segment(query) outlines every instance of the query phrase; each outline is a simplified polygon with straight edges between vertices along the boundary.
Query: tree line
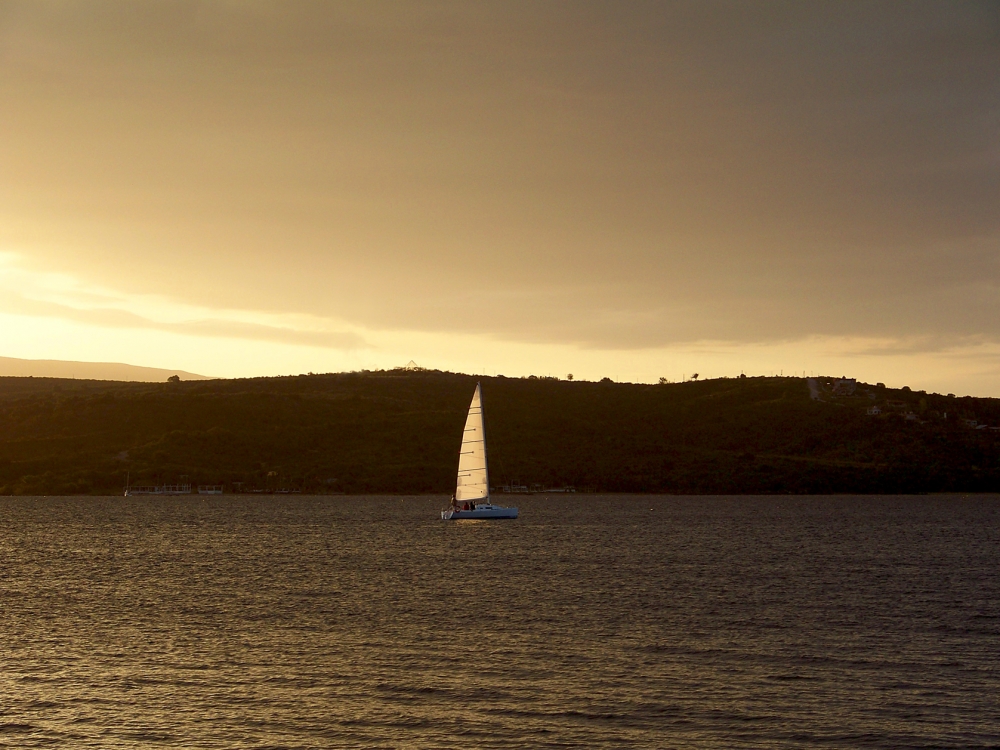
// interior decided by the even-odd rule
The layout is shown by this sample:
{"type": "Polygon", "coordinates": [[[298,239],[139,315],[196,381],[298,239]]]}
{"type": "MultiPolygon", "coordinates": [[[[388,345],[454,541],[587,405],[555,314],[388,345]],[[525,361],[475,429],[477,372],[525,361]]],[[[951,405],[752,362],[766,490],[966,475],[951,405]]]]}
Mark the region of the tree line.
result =
{"type": "Polygon", "coordinates": [[[695,494],[994,491],[1000,488],[1000,431],[972,428],[966,420],[1000,426],[1000,401],[864,386],[852,398],[812,400],[805,379],[786,377],[712,379],[651,385],[538,378],[477,377],[440,371],[391,371],[153,384],[32,378],[0,378],[0,494],[105,494],[121,492],[127,473],[133,484],[223,484],[227,491],[299,491],[309,493],[451,493],[466,412],[476,382],[482,381],[492,484],[590,487],[596,491],[695,494]],[[893,404],[877,417],[867,412],[875,403],[893,404]]]}

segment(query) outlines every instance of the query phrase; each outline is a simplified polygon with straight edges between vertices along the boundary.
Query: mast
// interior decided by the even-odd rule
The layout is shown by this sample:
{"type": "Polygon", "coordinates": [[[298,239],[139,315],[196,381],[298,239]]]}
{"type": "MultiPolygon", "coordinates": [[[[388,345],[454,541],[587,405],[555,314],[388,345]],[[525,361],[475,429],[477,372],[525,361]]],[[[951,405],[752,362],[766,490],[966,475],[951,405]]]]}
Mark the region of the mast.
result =
{"type": "Polygon", "coordinates": [[[476,392],[479,397],[480,405],[480,416],[482,439],[483,465],[483,477],[485,488],[485,496],[487,501],[489,501],[488,459],[485,432],[485,410],[482,402],[481,385],[477,381],[477,390],[476,392]]]}

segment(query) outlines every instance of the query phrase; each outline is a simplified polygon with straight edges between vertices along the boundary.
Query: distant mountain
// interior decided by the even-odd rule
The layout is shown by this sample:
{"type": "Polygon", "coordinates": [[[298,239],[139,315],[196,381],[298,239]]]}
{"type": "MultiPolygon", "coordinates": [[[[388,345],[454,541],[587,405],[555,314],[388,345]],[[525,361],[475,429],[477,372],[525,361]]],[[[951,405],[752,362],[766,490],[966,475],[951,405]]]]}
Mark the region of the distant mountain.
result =
{"type": "Polygon", "coordinates": [[[0,377],[37,377],[136,382],[163,382],[175,374],[182,380],[208,380],[210,377],[179,370],[174,370],[137,366],[120,363],[79,362],[52,360],[30,360],[0,357],[0,377]]]}
{"type": "Polygon", "coordinates": [[[452,493],[463,427],[475,383],[483,382],[492,484],[680,494],[995,492],[1000,490],[1000,399],[955,397],[826,378],[739,378],[652,385],[473,376],[404,370],[191,382],[128,383],[40,378],[0,378],[0,495],[120,493],[127,473],[133,484],[224,484],[227,491],[279,491],[369,493],[452,493]]]}

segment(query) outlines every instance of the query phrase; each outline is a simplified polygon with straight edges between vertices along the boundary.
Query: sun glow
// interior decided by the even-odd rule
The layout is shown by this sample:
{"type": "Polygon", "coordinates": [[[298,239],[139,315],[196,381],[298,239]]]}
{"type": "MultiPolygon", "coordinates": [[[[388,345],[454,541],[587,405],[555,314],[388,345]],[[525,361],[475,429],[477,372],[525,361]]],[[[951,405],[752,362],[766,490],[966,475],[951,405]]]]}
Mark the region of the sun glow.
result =
{"type": "Polygon", "coordinates": [[[134,293],[85,283],[70,275],[32,269],[18,254],[0,252],[0,328],[3,332],[1,357],[120,362],[160,368],[177,368],[217,377],[244,377],[370,369],[392,369],[413,360],[423,367],[488,375],[573,377],[590,381],[608,377],[617,382],[656,382],[662,377],[675,382],[697,375],[702,378],[746,375],[850,375],[861,379],[930,390],[954,390],[964,385],[970,394],[998,395],[993,385],[1000,360],[1000,347],[976,341],[957,347],[935,349],[920,341],[827,337],[772,343],[695,342],[663,348],[611,350],[507,340],[492,336],[420,331],[372,329],[320,316],[215,308],[178,301],[165,294],[134,293]]]}

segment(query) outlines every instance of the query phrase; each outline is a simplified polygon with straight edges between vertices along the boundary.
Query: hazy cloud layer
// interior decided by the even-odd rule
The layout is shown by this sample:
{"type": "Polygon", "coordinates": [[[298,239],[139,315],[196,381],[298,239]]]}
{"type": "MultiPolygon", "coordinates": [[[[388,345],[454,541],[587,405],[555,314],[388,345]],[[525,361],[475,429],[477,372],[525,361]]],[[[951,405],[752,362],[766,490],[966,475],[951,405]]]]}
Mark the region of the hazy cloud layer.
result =
{"type": "Polygon", "coordinates": [[[201,319],[173,322],[158,321],[116,308],[95,307],[82,309],[53,302],[34,300],[15,294],[7,294],[0,302],[0,312],[42,317],[52,317],[109,328],[134,328],[156,330],[178,334],[225,338],[238,338],[341,349],[356,349],[365,347],[366,343],[361,336],[350,332],[313,331],[248,322],[216,319],[201,319]]]}
{"type": "Polygon", "coordinates": [[[144,329],[189,336],[242,339],[345,350],[363,349],[369,346],[361,335],[353,331],[337,330],[331,321],[293,316],[265,315],[248,311],[215,309],[205,306],[185,305],[168,298],[147,293],[130,295],[99,287],[88,287],[72,277],[59,273],[37,273],[20,267],[18,257],[8,253],[0,253],[0,313],[42,318],[53,318],[104,328],[144,329]]]}
{"type": "MultiPolygon", "coordinates": [[[[50,266],[116,289],[162,294],[202,305],[327,316],[374,328],[483,333],[511,340],[560,342],[600,348],[655,347],[704,339],[761,342],[816,335],[861,336],[945,346],[950,340],[1000,339],[1000,6],[994,3],[384,3],[38,3],[0,3],[0,241],[42,269],[50,266]]],[[[219,335],[272,335],[243,329],[219,335]]]]}

